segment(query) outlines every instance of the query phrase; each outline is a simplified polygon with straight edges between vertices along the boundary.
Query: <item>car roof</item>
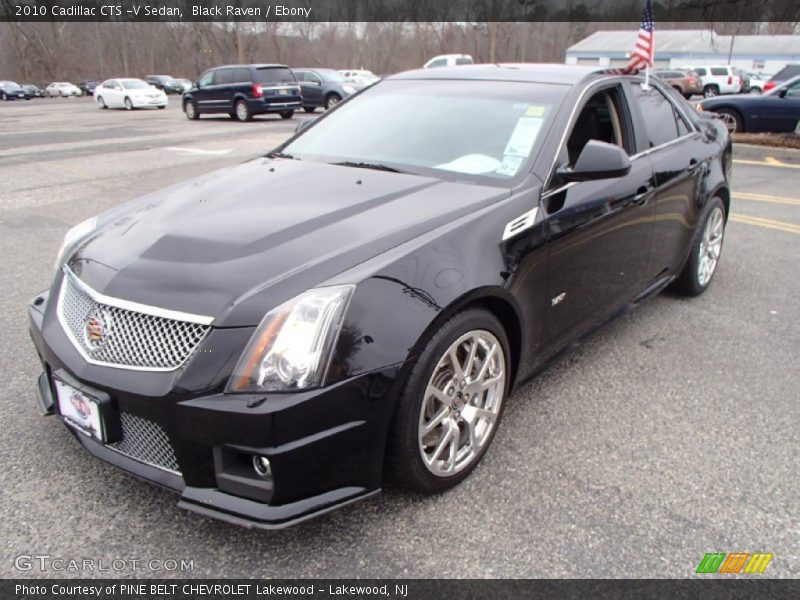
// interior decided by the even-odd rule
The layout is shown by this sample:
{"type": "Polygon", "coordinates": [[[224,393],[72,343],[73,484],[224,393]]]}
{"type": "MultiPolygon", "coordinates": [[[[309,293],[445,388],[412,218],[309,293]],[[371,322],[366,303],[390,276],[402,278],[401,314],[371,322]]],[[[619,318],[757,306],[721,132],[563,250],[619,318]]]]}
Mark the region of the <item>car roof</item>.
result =
{"type": "Polygon", "coordinates": [[[607,73],[595,66],[584,66],[557,64],[522,63],[504,63],[500,64],[478,64],[449,67],[441,67],[434,69],[417,69],[393,75],[387,78],[391,80],[426,79],[485,80],[494,80],[573,85],[593,76],[602,75],[607,73]]]}
{"type": "Polygon", "coordinates": [[[288,68],[288,66],[284,64],[272,63],[251,63],[249,64],[237,64],[221,65],[213,68],[213,69],[230,68],[254,68],[258,69],[263,68],[288,68]]]}
{"type": "Polygon", "coordinates": [[[304,67],[292,67],[293,72],[298,70],[305,71],[328,72],[334,72],[338,73],[337,69],[327,68],[304,67]]]}

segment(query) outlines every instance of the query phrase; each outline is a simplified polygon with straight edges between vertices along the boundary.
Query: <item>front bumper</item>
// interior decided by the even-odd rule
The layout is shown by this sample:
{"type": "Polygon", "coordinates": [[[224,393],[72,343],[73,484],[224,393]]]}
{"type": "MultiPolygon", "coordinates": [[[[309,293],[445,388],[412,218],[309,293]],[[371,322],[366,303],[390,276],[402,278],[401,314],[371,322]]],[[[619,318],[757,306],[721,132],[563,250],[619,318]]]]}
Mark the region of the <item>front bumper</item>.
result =
{"type": "Polygon", "coordinates": [[[136,96],[132,98],[133,106],[136,108],[141,108],[163,106],[168,106],[168,98],[165,96],[161,96],[152,98],[148,97],[140,97],[136,96]]]}
{"type": "MultiPolygon", "coordinates": [[[[380,491],[385,441],[396,395],[399,365],[349,379],[323,389],[287,394],[251,395],[222,393],[223,385],[199,385],[194,363],[202,363],[208,353],[202,351],[179,373],[144,373],[92,365],[84,361],[61,330],[46,292],[29,303],[29,330],[45,370],[37,384],[42,412],[59,414],[52,377],[109,397],[115,413],[128,415],[125,420],[153,424],[163,432],[178,468],[144,458],[122,442],[140,434],[122,427],[122,439],[103,444],[69,427],[80,443],[93,455],[137,477],[180,493],[179,507],[246,527],[282,528],[371,495],[380,491]],[[252,466],[252,456],[268,457],[273,471],[270,481],[258,476],[252,466]]],[[[248,338],[252,329],[236,330],[213,330],[205,343],[221,349],[227,345],[225,334],[248,338]]],[[[232,356],[216,371],[223,373],[235,363],[238,353],[226,353],[232,356]]],[[[208,374],[209,366],[201,364],[197,367],[208,374]]]]}

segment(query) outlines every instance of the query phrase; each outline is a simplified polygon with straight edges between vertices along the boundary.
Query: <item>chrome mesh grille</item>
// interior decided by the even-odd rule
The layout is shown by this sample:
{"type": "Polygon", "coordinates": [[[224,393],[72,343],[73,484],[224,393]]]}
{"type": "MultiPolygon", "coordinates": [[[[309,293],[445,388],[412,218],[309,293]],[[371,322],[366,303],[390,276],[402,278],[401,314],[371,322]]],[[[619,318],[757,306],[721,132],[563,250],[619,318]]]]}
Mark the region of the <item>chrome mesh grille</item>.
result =
{"type": "Polygon", "coordinates": [[[109,366],[147,370],[173,370],[182,365],[202,340],[210,327],[200,323],[173,319],[130,310],[97,300],[83,284],[76,281],[76,276],[69,271],[65,271],[58,307],[59,318],[73,343],[89,362],[109,366]],[[87,330],[90,321],[94,321],[99,340],[93,340],[87,330]]]}
{"type": "Polygon", "coordinates": [[[121,454],[150,465],[180,474],[179,466],[176,459],[173,448],[165,431],[156,423],[146,419],[121,411],[120,416],[123,439],[121,441],[107,444],[107,445],[121,454]]]}

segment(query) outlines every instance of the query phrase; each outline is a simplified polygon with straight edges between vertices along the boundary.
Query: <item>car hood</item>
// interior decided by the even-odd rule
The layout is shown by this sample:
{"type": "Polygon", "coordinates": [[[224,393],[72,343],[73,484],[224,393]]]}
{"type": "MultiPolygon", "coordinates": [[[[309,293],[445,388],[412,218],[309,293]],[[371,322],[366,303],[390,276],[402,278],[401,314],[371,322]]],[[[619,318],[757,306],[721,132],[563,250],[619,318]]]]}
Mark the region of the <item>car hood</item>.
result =
{"type": "Polygon", "coordinates": [[[70,260],[70,268],[97,291],[105,295],[162,308],[213,317],[215,326],[249,326],[257,324],[268,310],[339,273],[411,239],[509,195],[509,189],[446,181],[434,178],[302,161],[260,158],[151,194],[99,217],[99,228],[80,244],[70,260]]]}

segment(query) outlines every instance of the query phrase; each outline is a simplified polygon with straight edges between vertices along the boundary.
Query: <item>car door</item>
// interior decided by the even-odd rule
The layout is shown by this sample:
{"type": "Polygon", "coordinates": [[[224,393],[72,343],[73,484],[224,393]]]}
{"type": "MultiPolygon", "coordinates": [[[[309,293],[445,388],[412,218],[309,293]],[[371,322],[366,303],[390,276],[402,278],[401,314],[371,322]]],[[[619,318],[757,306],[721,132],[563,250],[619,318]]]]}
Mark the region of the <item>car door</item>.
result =
{"type": "Polygon", "coordinates": [[[116,80],[109,80],[104,84],[104,88],[102,92],[102,96],[105,102],[108,107],[120,107],[123,103],[121,83],[116,80]]]}
{"type": "Polygon", "coordinates": [[[310,106],[317,107],[323,105],[323,100],[322,79],[316,73],[309,71],[301,71],[302,75],[302,81],[298,78],[300,84],[303,97],[303,102],[304,106],[310,106]]]}
{"type": "Polygon", "coordinates": [[[577,112],[556,162],[556,172],[542,197],[541,208],[545,213],[548,232],[547,275],[548,298],[551,305],[546,335],[555,348],[602,321],[630,300],[645,287],[645,270],[650,250],[653,220],[651,194],[653,177],[649,159],[635,156],[637,149],[633,117],[620,82],[594,92],[577,112]],[[621,177],[565,184],[559,180],[557,169],[572,166],[589,140],[597,140],[618,145],[632,157],[630,173],[621,177]]]}
{"type": "Polygon", "coordinates": [[[199,112],[213,112],[213,96],[214,90],[213,85],[214,75],[216,70],[212,69],[203,73],[197,81],[196,85],[196,89],[193,93],[193,98],[199,112]]]}
{"type": "Polygon", "coordinates": [[[643,154],[649,157],[654,174],[654,220],[652,249],[647,268],[647,278],[652,281],[671,276],[683,263],[693,236],[700,210],[697,200],[700,179],[708,167],[708,147],[703,134],[699,132],[692,122],[681,114],[684,109],[672,100],[668,91],[660,89],[656,84],[644,87],[642,79],[628,84],[635,115],[639,123],[638,129],[644,137],[639,144],[644,147],[643,154]]]}
{"type": "Polygon", "coordinates": [[[761,130],[771,132],[794,132],[800,120],[800,79],[776,94],[769,94],[761,98],[761,107],[759,111],[759,119],[762,123],[761,130]]]}

